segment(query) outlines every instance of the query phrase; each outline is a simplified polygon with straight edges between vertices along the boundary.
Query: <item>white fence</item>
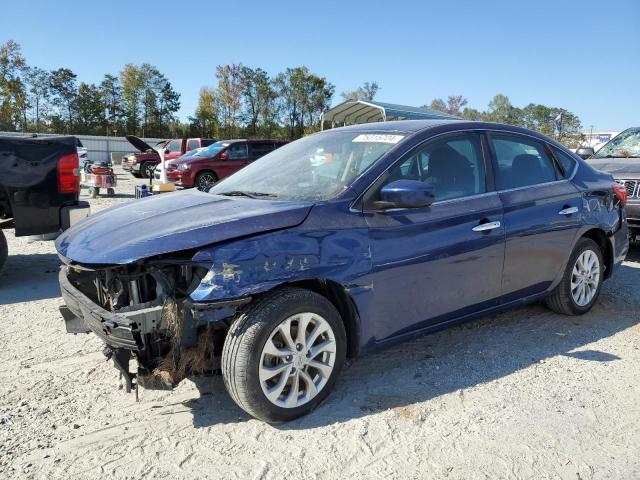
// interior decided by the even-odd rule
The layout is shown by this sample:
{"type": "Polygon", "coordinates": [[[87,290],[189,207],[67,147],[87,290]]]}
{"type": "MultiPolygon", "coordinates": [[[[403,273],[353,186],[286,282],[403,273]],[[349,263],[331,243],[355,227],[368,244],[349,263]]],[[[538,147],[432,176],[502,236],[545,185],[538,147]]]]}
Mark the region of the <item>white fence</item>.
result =
{"type": "MultiPolygon", "coordinates": [[[[88,158],[93,161],[105,161],[110,158],[118,164],[125,153],[135,152],[137,150],[123,137],[94,136],[84,135],[72,135],[79,139],[88,150],[88,158]]],[[[0,136],[30,136],[35,135],[32,133],[10,132],[0,132],[0,136]]],[[[151,138],[142,139],[151,146],[165,139],[151,138]]],[[[60,136],[65,136],[67,135],[49,134],[39,134],[37,135],[43,137],[60,136]]]]}

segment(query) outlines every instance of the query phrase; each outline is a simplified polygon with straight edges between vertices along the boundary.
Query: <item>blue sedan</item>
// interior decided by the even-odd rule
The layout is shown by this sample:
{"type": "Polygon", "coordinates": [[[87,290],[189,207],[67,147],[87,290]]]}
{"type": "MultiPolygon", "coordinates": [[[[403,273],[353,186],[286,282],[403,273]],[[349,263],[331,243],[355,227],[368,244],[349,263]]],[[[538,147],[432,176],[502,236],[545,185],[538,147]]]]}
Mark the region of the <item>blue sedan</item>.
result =
{"type": "Polygon", "coordinates": [[[529,130],[497,124],[459,121],[402,121],[340,128],[311,135],[270,153],[204,192],[193,190],[160,195],[115,207],[91,216],[62,234],[55,245],[63,262],[59,280],[66,305],[60,308],[69,332],[93,332],[106,343],[105,351],[125,378],[128,387],[171,388],[189,374],[221,370],[228,393],[247,413],[269,422],[288,421],[311,411],[329,394],[346,358],[513,306],[541,300],[559,314],[578,315],[588,312],[597,301],[603,281],[610,278],[628,250],[628,232],[625,214],[626,190],[608,174],[597,171],[556,141],[529,130]],[[129,372],[130,357],[137,358],[138,371],[129,372]]]}

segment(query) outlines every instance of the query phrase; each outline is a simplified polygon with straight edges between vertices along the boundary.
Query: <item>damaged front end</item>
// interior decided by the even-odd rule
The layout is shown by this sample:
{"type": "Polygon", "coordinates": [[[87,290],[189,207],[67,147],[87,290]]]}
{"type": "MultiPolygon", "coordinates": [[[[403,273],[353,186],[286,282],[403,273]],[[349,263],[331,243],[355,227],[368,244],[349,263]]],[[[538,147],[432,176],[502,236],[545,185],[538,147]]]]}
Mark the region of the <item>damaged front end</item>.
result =
{"type": "Polygon", "coordinates": [[[104,354],[113,360],[125,383],[126,390],[130,391],[139,385],[151,389],[170,389],[190,374],[218,371],[225,336],[231,321],[239,307],[249,302],[249,297],[234,300],[204,303],[192,301],[189,296],[198,286],[207,273],[208,268],[183,259],[164,258],[96,269],[77,265],[63,265],[60,272],[60,285],[65,304],[60,309],[69,333],[95,333],[106,343],[104,354]],[[137,359],[137,371],[130,372],[130,359],[137,359]]]}

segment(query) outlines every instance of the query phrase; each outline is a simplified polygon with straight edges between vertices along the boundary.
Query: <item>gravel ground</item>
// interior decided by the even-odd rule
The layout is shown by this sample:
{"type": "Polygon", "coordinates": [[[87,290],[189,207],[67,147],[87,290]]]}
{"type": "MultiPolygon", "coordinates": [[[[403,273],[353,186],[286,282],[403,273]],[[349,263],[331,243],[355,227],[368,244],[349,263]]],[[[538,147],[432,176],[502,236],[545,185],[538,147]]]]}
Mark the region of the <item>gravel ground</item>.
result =
{"type": "MultiPolygon", "coordinates": [[[[10,256],[0,284],[0,478],[328,478],[502,478],[623,479],[640,478],[640,292],[640,251],[635,249],[613,279],[605,284],[599,304],[585,317],[562,317],[537,304],[476,321],[349,362],[330,398],[310,416],[275,428],[247,416],[227,397],[221,377],[197,377],[184,381],[172,392],[140,391],[140,403],[120,389],[116,370],[103,358],[101,342],[93,335],[67,336],[57,308],[61,303],[57,281],[58,262],[52,242],[29,243],[7,231],[10,256]]],[[[116,198],[91,200],[94,211],[132,198],[134,179],[120,172],[116,198]]]]}

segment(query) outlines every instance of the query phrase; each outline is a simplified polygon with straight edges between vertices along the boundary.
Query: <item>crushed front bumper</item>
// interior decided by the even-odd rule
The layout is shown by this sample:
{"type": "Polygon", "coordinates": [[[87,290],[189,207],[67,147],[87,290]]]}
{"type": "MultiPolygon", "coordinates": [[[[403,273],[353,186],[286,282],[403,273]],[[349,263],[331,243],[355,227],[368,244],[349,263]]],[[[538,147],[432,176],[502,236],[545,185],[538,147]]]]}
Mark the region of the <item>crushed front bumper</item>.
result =
{"type": "Polygon", "coordinates": [[[62,296],[66,305],[59,307],[69,333],[77,333],[81,331],[84,324],[86,332],[92,331],[108,345],[115,348],[122,348],[134,351],[141,351],[145,347],[140,326],[136,321],[123,315],[115,314],[104,309],[95,303],[71,284],[66,274],[66,266],[60,270],[59,279],[62,296]]]}

